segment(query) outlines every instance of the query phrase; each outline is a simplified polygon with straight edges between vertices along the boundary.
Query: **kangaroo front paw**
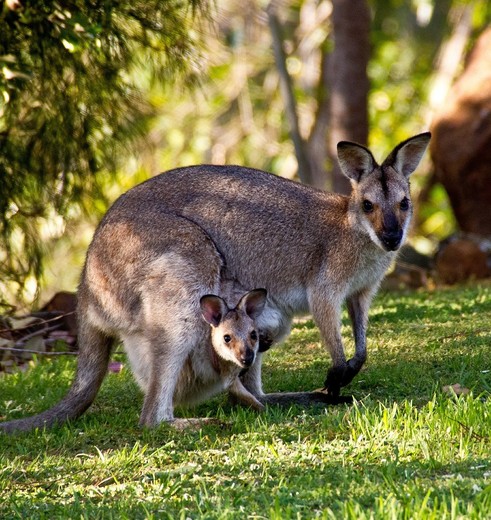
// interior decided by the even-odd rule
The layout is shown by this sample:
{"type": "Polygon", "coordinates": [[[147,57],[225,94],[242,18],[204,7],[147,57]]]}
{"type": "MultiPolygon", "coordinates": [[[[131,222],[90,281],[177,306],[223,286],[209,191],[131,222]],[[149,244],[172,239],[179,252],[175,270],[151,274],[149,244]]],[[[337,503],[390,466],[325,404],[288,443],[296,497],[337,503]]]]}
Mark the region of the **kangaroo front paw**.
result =
{"type": "Polygon", "coordinates": [[[362,360],[356,357],[352,357],[354,358],[349,359],[344,373],[342,382],[341,386],[347,386],[354,378],[359,372],[363,365],[365,360],[362,360]]]}
{"type": "Polygon", "coordinates": [[[342,384],[343,376],[345,368],[344,366],[335,366],[328,371],[326,379],[324,385],[327,391],[327,395],[332,398],[336,398],[340,395],[340,391],[342,384]]]}
{"type": "Polygon", "coordinates": [[[339,398],[341,387],[347,386],[354,378],[357,375],[363,364],[356,358],[351,358],[345,365],[335,366],[329,370],[324,384],[329,396],[333,398],[339,398]]]}

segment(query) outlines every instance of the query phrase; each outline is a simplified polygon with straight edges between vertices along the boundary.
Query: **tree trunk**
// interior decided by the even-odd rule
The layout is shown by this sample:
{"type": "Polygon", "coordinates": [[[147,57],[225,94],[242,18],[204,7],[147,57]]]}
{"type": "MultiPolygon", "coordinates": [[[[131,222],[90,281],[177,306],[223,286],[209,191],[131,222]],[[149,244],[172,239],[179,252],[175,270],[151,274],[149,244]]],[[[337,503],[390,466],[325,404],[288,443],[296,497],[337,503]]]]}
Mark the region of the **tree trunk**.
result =
{"type": "Polygon", "coordinates": [[[342,140],[354,141],[366,145],[368,137],[368,118],[367,101],[369,86],[369,82],[366,70],[370,54],[370,47],[369,36],[371,20],[371,14],[366,0],[333,0],[333,11],[332,16],[334,47],[330,60],[330,70],[327,76],[329,95],[329,111],[328,152],[333,168],[332,187],[334,191],[347,194],[351,190],[349,182],[340,171],[337,159],[337,143],[342,140]]]}
{"type": "Polygon", "coordinates": [[[431,144],[431,151],[437,177],[447,190],[458,224],[463,231],[484,235],[491,235],[491,131],[491,29],[487,29],[480,37],[470,55],[464,71],[451,90],[443,108],[436,114],[432,127],[433,138],[431,144]]]}
{"type": "Polygon", "coordinates": [[[308,151],[311,167],[312,181],[312,185],[321,189],[332,188],[332,178],[328,174],[330,161],[327,149],[327,140],[329,125],[329,84],[328,79],[330,54],[327,50],[325,44],[322,50],[320,76],[317,95],[317,108],[311,133],[308,142],[308,151]]]}
{"type": "Polygon", "coordinates": [[[280,24],[276,11],[279,3],[272,0],[266,8],[283,100],[297,159],[299,177],[302,182],[324,189],[328,187],[337,192],[348,194],[351,190],[349,180],[341,173],[337,160],[337,143],[342,140],[348,140],[367,145],[368,133],[368,115],[367,102],[369,83],[366,69],[370,54],[369,34],[371,22],[370,11],[366,0],[333,0],[332,25],[332,38],[334,42],[334,50],[330,54],[326,44],[322,50],[321,69],[318,90],[318,105],[311,133],[307,142],[300,134],[296,102],[291,78],[288,74],[280,24]]]}

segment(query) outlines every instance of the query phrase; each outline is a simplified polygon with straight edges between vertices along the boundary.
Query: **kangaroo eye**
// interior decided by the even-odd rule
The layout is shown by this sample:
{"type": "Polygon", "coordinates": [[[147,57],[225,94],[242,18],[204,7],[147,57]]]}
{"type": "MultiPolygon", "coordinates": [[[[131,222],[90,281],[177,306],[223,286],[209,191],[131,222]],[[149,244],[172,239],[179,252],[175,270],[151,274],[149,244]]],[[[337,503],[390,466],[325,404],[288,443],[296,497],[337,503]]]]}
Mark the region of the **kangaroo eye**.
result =
{"type": "Polygon", "coordinates": [[[406,198],[404,198],[400,203],[400,209],[403,211],[407,211],[409,208],[409,200],[406,198]]]}
{"type": "Polygon", "coordinates": [[[229,343],[231,340],[232,339],[230,335],[224,335],[223,338],[225,342],[225,343],[229,343]]]}
{"type": "Polygon", "coordinates": [[[250,334],[250,338],[254,341],[258,340],[257,339],[257,335],[256,331],[252,331],[250,334]]]}
{"type": "Polygon", "coordinates": [[[373,211],[374,207],[372,202],[366,199],[362,202],[363,211],[366,213],[369,213],[373,211]]]}

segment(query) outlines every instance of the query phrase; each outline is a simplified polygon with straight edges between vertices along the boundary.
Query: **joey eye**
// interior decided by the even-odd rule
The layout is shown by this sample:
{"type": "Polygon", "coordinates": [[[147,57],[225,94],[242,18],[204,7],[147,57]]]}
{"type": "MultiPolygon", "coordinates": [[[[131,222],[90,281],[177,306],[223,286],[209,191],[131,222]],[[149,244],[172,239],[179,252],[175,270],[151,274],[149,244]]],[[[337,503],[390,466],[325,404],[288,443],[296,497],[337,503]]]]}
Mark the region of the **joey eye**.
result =
{"type": "Polygon", "coordinates": [[[254,341],[256,341],[258,337],[256,331],[252,331],[250,334],[250,338],[254,341]]]}
{"type": "Polygon", "coordinates": [[[230,335],[227,334],[223,336],[223,341],[224,339],[225,343],[229,343],[231,340],[232,339],[230,335]]]}
{"type": "Polygon", "coordinates": [[[362,207],[364,212],[367,213],[369,213],[373,211],[374,207],[372,202],[366,199],[364,199],[362,203],[362,207]]]}
{"type": "Polygon", "coordinates": [[[406,198],[404,198],[400,203],[400,209],[403,211],[407,211],[409,208],[409,200],[406,198]]]}

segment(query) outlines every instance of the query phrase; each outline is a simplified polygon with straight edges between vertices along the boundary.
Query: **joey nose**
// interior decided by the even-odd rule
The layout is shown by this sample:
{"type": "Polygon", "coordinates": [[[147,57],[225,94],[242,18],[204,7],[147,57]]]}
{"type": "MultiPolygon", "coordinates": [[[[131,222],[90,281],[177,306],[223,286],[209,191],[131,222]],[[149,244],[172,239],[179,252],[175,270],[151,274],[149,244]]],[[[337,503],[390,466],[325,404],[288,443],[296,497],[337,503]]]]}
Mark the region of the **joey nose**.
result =
{"type": "Polygon", "coordinates": [[[401,243],[402,237],[402,230],[395,230],[397,231],[382,232],[382,242],[385,248],[389,251],[393,251],[397,250],[401,243]]]}
{"type": "Polygon", "coordinates": [[[252,364],[254,360],[255,355],[253,351],[251,350],[247,350],[247,351],[243,353],[240,360],[244,367],[250,367],[252,364]]]}

